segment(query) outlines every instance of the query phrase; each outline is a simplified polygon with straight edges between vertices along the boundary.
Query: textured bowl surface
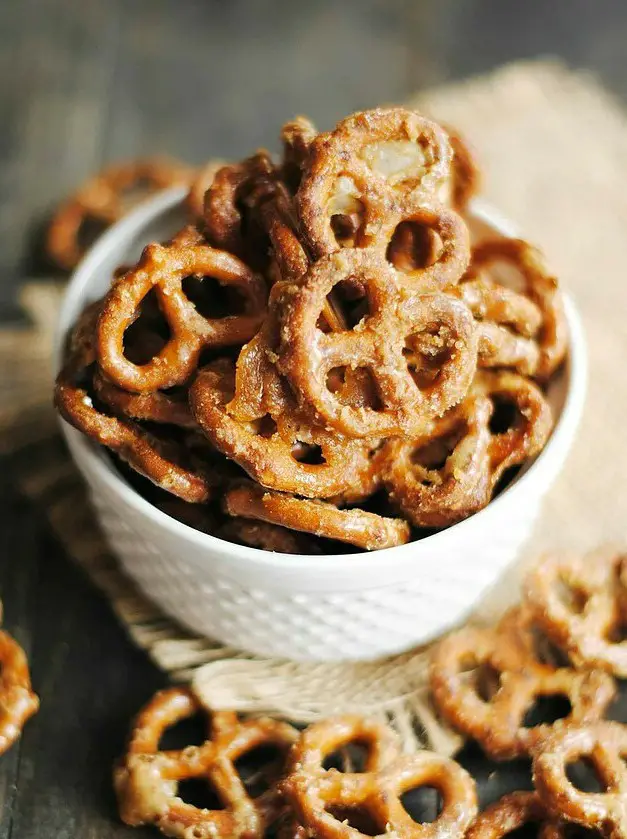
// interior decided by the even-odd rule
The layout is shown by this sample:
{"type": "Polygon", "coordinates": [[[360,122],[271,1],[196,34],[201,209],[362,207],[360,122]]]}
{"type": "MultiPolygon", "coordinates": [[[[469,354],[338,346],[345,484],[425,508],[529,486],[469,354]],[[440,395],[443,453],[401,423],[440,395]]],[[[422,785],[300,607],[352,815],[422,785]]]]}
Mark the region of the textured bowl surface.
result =
{"type": "MultiPolygon", "coordinates": [[[[532,529],[544,494],[560,471],[574,437],[583,407],[586,378],[585,340],[572,302],[565,300],[571,338],[569,361],[548,392],[558,421],[546,447],[488,507],[463,522],[417,542],[377,552],[330,556],[301,556],[277,554],[232,544],[196,531],[165,515],[138,495],[117,472],[102,451],[66,423],[62,423],[69,448],[87,482],[103,531],[127,573],[162,609],[192,631],[254,653],[303,660],[347,660],[370,659],[408,649],[433,638],[464,619],[519,554],[532,529]]],[[[85,304],[107,290],[114,267],[138,256],[144,243],[169,237],[183,223],[182,190],[172,189],[145,203],[104,234],[79,266],[68,287],[60,317],[57,344],[57,363],[65,333],[85,304]]],[[[512,227],[489,207],[476,203],[472,221],[478,232],[516,234],[512,227]]]]}

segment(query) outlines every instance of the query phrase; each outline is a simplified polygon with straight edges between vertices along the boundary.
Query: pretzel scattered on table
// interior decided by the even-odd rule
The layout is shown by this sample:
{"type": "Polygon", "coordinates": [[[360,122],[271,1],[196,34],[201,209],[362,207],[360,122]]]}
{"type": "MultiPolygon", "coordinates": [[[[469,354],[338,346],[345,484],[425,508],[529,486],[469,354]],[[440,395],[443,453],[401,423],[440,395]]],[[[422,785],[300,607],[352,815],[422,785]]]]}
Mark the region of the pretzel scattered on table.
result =
{"type": "Polygon", "coordinates": [[[570,724],[583,724],[599,720],[616,694],[615,683],[609,675],[599,670],[579,671],[564,667],[556,667],[538,660],[532,648],[530,618],[524,610],[517,610],[505,617],[499,626],[491,628],[466,627],[448,636],[437,644],[432,657],[430,683],[436,705],[445,718],[458,730],[478,741],[487,755],[496,760],[506,760],[528,755],[553,727],[557,729],[570,724]],[[542,723],[529,727],[524,724],[525,716],[539,696],[567,696],[571,709],[567,717],[552,724],[542,723]]]}
{"type": "Polygon", "coordinates": [[[627,727],[618,723],[604,721],[578,727],[572,727],[557,731],[540,742],[533,755],[533,778],[540,797],[549,810],[565,819],[592,829],[597,829],[613,839],[622,839],[627,833],[627,727]],[[568,777],[567,770],[569,765],[583,759],[591,764],[603,788],[602,792],[585,792],[577,788],[568,777]]]}
{"type": "Polygon", "coordinates": [[[289,772],[281,788],[305,834],[327,839],[360,839],[365,834],[346,823],[348,816],[356,814],[370,826],[366,835],[395,835],[415,839],[448,836],[463,836],[477,811],[474,782],[460,766],[450,759],[425,751],[409,756],[400,756],[396,742],[391,738],[386,727],[355,716],[345,716],[319,722],[309,727],[301,736],[291,751],[289,772]],[[440,793],[443,803],[442,810],[431,824],[418,824],[401,804],[402,793],[421,786],[434,787],[440,793]],[[368,755],[362,772],[343,772],[322,767],[326,757],[349,743],[359,743],[367,747],[368,755]]]}
{"type": "Polygon", "coordinates": [[[0,631],[0,756],[19,738],[25,723],[37,712],[39,707],[39,700],[36,694],[32,691],[27,658],[21,646],[6,631],[0,631]]]}

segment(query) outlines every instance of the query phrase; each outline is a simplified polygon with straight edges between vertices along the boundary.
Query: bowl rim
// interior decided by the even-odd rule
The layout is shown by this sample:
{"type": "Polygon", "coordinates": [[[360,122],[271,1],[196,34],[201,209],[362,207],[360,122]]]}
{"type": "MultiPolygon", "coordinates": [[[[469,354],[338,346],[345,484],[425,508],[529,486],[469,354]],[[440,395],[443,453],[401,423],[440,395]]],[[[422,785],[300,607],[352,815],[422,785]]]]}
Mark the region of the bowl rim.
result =
{"type": "MultiPolygon", "coordinates": [[[[484,508],[458,523],[421,539],[376,551],[361,551],[345,554],[287,554],[239,545],[199,531],[169,516],[145,499],[122,478],[96,444],[59,417],[63,434],[73,457],[81,470],[92,472],[110,492],[117,495],[139,515],[146,518],[184,542],[190,542],[211,554],[222,553],[225,558],[249,563],[258,569],[266,565],[276,571],[298,568],[299,572],[326,570],[331,562],[335,571],[385,568],[384,562],[395,566],[418,562],[420,552],[427,556],[430,548],[450,540],[457,544],[464,533],[481,526],[490,517],[498,513],[513,496],[550,471],[551,456],[569,447],[583,412],[587,377],[587,360],[585,336],[581,320],[570,297],[563,293],[569,337],[569,351],[566,363],[566,391],[562,409],[544,449],[510,485],[484,508]]],[[[186,188],[174,187],[163,191],[143,202],[105,232],[90,249],[73,273],[66,288],[58,315],[54,346],[54,370],[59,371],[66,333],[74,318],[78,299],[84,299],[99,265],[120,242],[139,233],[141,229],[182,203],[187,193],[186,188]]],[[[476,199],[471,203],[471,215],[504,235],[512,237],[518,235],[515,225],[485,201],[476,199]]]]}

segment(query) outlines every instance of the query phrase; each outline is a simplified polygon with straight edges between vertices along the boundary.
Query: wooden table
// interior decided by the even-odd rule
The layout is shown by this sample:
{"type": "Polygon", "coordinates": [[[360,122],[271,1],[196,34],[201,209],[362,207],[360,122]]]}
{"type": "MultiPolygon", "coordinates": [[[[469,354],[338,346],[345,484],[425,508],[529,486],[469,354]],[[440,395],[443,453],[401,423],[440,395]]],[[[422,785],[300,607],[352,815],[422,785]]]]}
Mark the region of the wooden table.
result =
{"type": "MultiPolygon", "coordinates": [[[[403,98],[420,87],[482,71],[514,58],[555,54],[576,66],[591,67],[621,96],[627,95],[627,4],[609,0],[528,0],[524,3],[501,0],[345,0],[341,2],[170,0],[0,0],[0,319],[20,321],[15,292],[21,282],[48,274],[38,248],[45,217],[60,197],[106,161],[161,150],[197,163],[211,156],[237,157],[261,145],[276,147],[277,126],[296,113],[305,112],[324,128],[349,111],[403,98]]],[[[130,716],[164,680],[128,641],[101,598],[66,558],[28,504],[18,497],[12,485],[10,458],[0,468],[2,554],[0,588],[5,607],[5,624],[27,648],[42,708],[19,744],[0,760],[0,839],[147,836],[153,831],[131,831],[117,821],[110,779],[112,760],[121,751],[130,716]]],[[[525,766],[518,765],[496,773],[471,750],[465,758],[481,776],[483,798],[493,798],[506,786],[526,779],[525,766]]]]}

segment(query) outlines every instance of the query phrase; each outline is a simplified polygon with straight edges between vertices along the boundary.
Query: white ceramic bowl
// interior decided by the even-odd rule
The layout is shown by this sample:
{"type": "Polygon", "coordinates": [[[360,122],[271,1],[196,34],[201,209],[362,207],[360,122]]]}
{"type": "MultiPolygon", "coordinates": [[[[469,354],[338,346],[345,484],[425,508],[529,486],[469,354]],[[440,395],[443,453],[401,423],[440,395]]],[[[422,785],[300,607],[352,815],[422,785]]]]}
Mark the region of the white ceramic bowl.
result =
{"type": "MultiPolygon", "coordinates": [[[[372,553],[317,556],[283,555],[236,545],[191,529],[152,506],[129,486],[98,447],[64,422],[63,430],[74,459],[86,479],[101,526],[127,573],[156,604],[190,630],[250,652],[299,660],[364,660],[402,651],[429,640],[463,619],[517,557],[530,533],[544,495],[562,467],[579,422],[585,394],[586,370],[585,344],[580,322],[571,302],[565,300],[570,334],[570,358],[548,394],[557,415],[557,424],[543,452],[493,502],[467,520],[420,541],[372,553]]],[[[101,237],[76,271],[68,287],[60,315],[57,345],[57,363],[64,334],[87,302],[100,296],[108,286],[114,267],[138,256],[145,242],[164,239],[183,224],[182,190],[173,188],[137,208],[101,237]]],[[[473,225],[514,236],[511,226],[480,203],[475,204],[473,225]]]]}

